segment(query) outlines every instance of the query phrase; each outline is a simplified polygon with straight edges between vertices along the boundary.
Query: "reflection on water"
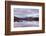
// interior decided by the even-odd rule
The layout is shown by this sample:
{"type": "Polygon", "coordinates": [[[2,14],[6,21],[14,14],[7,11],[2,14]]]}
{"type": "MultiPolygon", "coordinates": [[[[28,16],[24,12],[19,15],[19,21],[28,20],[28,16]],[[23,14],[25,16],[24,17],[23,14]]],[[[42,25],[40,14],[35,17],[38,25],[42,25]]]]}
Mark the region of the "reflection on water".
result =
{"type": "Polygon", "coordinates": [[[20,22],[14,22],[14,27],[38,27],[39,25],[39,21],[24,21],[20,22]]]}

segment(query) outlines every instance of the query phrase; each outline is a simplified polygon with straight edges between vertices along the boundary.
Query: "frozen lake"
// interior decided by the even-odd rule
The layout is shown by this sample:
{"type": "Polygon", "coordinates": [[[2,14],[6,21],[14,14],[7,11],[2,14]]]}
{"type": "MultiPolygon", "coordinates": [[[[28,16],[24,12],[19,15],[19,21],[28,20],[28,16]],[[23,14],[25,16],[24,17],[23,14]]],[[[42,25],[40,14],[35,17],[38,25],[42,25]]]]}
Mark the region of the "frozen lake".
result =
{"type": "Polygon", "coordinates": [[[14,22],[14,27],[38,27],[39,25],[39,21],[24,21],[20,22],[14,22]]]}

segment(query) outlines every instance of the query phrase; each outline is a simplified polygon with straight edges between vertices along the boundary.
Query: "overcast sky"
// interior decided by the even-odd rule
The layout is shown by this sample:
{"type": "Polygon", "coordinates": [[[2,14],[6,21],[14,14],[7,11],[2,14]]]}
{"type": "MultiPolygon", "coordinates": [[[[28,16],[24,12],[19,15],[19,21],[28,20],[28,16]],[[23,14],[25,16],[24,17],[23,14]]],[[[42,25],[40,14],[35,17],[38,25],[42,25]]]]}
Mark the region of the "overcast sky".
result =
{"type": "Polygon", "coordinates": [[[14,16],[21,18],[30,17],[39,17],[39,9],[32,9],[26,8],[28,9],[22,8],[14,8],[14,16]]]}

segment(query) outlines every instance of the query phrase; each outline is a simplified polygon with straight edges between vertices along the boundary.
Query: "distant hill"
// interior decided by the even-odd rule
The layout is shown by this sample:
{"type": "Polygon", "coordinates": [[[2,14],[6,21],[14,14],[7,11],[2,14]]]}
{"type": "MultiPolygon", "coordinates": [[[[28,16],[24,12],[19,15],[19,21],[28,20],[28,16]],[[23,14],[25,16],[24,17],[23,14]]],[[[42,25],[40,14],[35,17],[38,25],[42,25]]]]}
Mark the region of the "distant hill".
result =
{"type": "Polygon", "coordinates": [[[35,17],[34,18],[30,17],[20,18],[14,16],[14,22],[17,21],[18,21],[18,22],[23,20],[28,21],[38,21],[40,19],[35,17]]]}

